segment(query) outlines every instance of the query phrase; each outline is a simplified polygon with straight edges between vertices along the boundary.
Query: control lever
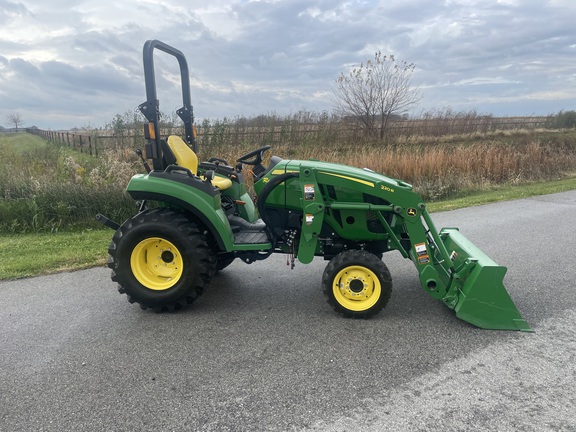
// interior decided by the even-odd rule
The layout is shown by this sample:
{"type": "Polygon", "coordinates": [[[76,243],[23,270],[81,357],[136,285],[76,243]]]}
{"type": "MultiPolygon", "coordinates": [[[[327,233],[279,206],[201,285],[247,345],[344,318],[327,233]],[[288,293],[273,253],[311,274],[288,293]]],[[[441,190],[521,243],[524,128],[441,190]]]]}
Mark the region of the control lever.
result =
{"type": "Polygon", "coordinates": [[[143,156],[142,150],[138,148],[137,150],[136,148],[136,153],[140,158],[147,173],[151,173],[151,169],[147,161],[143,156]]]}

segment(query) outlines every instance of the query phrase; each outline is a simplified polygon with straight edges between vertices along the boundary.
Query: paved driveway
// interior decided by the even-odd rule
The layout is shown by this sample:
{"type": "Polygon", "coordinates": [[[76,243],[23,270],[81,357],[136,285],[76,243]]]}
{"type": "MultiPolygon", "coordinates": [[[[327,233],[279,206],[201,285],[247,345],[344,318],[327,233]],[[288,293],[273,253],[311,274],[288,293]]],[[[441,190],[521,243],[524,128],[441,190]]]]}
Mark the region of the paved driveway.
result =
{"type": "Polygon", "coordinates": [[[281,255],[250,266],[235,262],[215,279],[212,287],[192,308],[175,314],[155,314],[128,303],[111,282],[108,270],[103,268],[0,283],[0,431],[122,431],[239,430],[414,431],[427,430],[576,431],[576,232],[575,227],[576,191],[432,215],[437,226],[455,226],[498,262],[510,268],[504,282],[521,313],[537,333],[483,331],[455,318],[452,312],[422,291],[414,265],[393,252],[384,257],[395,281],[391,302],[379,316],[367,321],[343,319],[333,313],[323,298],[319,282],[326,263],[320,259],[291,271],[281,255]]]}

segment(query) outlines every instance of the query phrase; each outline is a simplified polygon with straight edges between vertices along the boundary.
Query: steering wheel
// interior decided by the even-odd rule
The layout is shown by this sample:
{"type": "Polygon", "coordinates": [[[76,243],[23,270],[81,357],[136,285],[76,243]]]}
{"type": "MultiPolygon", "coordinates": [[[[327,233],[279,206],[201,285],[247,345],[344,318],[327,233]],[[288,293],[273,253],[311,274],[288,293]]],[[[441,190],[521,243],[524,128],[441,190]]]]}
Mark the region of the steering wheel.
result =
{"type": "Polygon", "coordinates": [[[246,154],[237,159],[236,161],[247,165],[251,165],[255,166],[261,164],[263,157],[265,151],[269,150],[272,146],[267,145],[246,154]]]}

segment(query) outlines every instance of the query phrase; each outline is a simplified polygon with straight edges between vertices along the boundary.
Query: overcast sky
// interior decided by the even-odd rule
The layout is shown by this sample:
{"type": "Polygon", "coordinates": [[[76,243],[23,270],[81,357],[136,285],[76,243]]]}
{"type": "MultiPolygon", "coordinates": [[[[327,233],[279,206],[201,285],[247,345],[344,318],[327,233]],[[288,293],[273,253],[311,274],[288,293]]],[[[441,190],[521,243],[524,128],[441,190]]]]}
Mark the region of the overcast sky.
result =
{"type": "MultiPolygon", "coordinates": [[[[0,0],[0,124],[8,126],[7,114],[20,113],[26,125],[52,129],[106,125],[115,115],[134,110],[145,98],[142,65],[142,46],[147,39],[158,39],[185,52],[190,69],[194,111],[197,119],[248,116],[270,113],[288,114],[303,110],[332,112],[331,87],[340,73],[374,56],[376,50],[417,65],[411,82],[420,87],[423,98],[413,114],[430,109],[472,110],[495,115],[543,115],[576,108],[576,0],[284,0],[0,0]]],[[[156,50],[158,82],[161,111],[169,113],[180,107],[176,61],[156,50]]]]}

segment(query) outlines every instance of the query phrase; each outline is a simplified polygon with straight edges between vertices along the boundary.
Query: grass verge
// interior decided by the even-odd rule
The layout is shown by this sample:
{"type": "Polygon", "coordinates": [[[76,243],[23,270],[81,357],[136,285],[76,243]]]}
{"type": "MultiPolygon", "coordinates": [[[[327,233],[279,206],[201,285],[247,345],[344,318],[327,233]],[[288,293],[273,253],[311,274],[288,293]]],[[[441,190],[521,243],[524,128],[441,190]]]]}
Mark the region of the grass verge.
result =
{"type": "Polygon", "coordinates": [[[86,268],[105,264],[107,256],[107,249],[113,234],[113,230],[107,229],[78,232],[38,233],[10,235],[0,235],[0,242],[0,280],[7,280],[86,268]]]}
{"type": "Polygon", "coordinates": [[[38,136],[33,135],[26,133],[0,133],[0,145],[10,146],[13,150],[20,154],[23,154],[27,152],[45,148],[47,146],[47,142],[38,136]]]}
{"type": "Polygon", "coordinates": [[[497,187],[489,191],[473,192],[457,198],[439,201],[427,204],[427,207],[430,212],[445,211],[485,204],[524,198],[541,195],[551,194],[576,189],[576,177],[573,177],[565,179],[540,183],[535,183],[518,186],[505,186],[497,187]]]}
{"type": "MultiPolygon", "coordinates": [[[[39,233],[0,236],[0,260],[3,264],[0,268],[0,280],[7,280],[86,268],[97,266],[104,266],[107,258],[107,250],[113,231],[109,229],[79,231],[77,232],[39,233]]],[[[455,199],[431,203],[427,206],[431,212],[444,211],[484,204],[523,198],[539,195],[555,193],[576,189],[576,177],[563,180],[519,186],[502,187],[486,192],[479,192],[455,199]]]]}

